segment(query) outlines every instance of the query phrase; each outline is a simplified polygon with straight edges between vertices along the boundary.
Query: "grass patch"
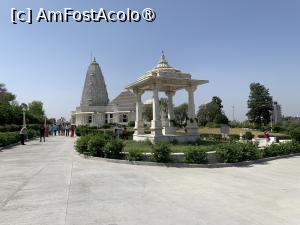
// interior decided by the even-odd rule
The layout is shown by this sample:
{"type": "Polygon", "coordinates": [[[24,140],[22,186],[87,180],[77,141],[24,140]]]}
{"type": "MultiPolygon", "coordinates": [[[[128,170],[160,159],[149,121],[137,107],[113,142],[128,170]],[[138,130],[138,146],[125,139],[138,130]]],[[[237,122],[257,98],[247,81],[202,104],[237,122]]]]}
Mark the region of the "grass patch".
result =
{"type": "MultiPolygon", "coordinates": [[[[124,151],[126,152],[130,152],[132,148],[133,149],[138,149],[140,152],[145,153],[149,153],[153,152],[152,145],[152,144],[146,141],[140,141],[140,142],[129,140],[124,141],[125,145],[124,151]]],[[[182,143],[178,143],[180,144],[169,144],[169,146],[171,150],[172,153],[184,153],[189,150],[187,148],[193,144],[182,143]]],[[[216,147],[221,143],[213,142],[206,142],[204,141],[197,147],[203,151],[207,152],[216,150],[216,147]]]]}

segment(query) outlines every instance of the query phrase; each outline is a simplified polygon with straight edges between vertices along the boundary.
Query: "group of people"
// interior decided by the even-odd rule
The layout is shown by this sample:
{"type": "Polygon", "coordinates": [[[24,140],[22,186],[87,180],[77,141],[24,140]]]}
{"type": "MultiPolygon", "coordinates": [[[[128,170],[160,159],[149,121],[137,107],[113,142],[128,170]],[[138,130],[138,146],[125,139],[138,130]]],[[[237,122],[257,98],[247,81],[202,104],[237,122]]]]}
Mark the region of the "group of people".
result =
{"type": "MultiPolygon", "coordinates": [[[[44,141],[45,143],[45,138],[51,136],[64,136],[69,137],[67,136],[74,137],[75,133],[75,127],[76,126],[65,123],[67,124],[61,124],[57,125],[55,124],[51,125],[47,125],[41,124],[39,128],[39,134],[40,142],[44,141]]],[[[19,135],[20,133],[20,141],[22,145],[25,145],[25,142],[28,132],[27,128],[25,126],[20,130],[19,135]]]]}
{"type": "Polygon", "coordinates": [[[117,126],[113,128],[112,138],[115,139],[117,137],[121,138],[122,139],[128,139],[128,135],[127,128],[125,127],[119,127],[117,126]]]}
{"type": "Polygon", "coordinates": [[[66,124],[62,124],[56,125],[57,124],[50,125],[46,127],[46,132],[47,130],[48,135],[57,136],[69,136],[74,137],[75,127],[74,125],[71,125],[67,123],[66,124]]]}
{"type": "Polygon", "coordinates": [[[46,127],[43,125],[41,125],[39,130],[40,136],[40,143],[43,139],[45,143],[45,137],[52,136],[69,136],[74,137],[75,130],[75,126],[67,123],[65,124],[61,124],[57,125],[55,124],[46,126],[46,127]]]}

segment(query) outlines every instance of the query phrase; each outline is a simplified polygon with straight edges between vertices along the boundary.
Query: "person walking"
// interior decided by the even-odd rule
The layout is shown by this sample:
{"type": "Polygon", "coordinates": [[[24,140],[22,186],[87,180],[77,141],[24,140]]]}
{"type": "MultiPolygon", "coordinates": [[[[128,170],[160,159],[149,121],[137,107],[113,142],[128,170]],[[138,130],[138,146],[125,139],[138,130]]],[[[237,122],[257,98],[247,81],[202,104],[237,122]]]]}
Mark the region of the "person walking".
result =
{"type": "Polygon", "coordinates": [[[54,133],[53,136],[57,136],[57,125],[55,123],[53,126],[54,133]]]}
{"type": "Polygon", "coordinates": [[[71,137],[74,137],[75,128],[74,125],[71,125],[70,132],[71,130],[71,137]]]}
{"type": "Polygon", "coordinates": [[[65,131],[65,136],[69,136],[70,134],[69,135],[70,131],[70,125],[68,124],[66,124],[65,131]]]}
{"type": "Polygon", "coordinates": [[[25,141],[27,134],[27,129],[24,125],[24,127],[22,127],[22,130],[21,128],[19,135],[20,133],[20,139],[21,145],[25,145],[25,141]]]}
{"type": "Polygon", "coordinates": [[[61,130],[61,135],[64,136],[65,136],[66,128],[66,124],[63,124],[61,130]]]}
{"type": "Polygon", "coordinates": [[[39,129],[40,137],[40,142],[42,142],[42,138],[45,143],[45,126],[41,124],[39,129]]]}
{"type": "Polygon", "coordinates": [[[50,130],[49,126],[46,126],[45,131],[45,137],[49,137],[49,134],[50,130]]]}

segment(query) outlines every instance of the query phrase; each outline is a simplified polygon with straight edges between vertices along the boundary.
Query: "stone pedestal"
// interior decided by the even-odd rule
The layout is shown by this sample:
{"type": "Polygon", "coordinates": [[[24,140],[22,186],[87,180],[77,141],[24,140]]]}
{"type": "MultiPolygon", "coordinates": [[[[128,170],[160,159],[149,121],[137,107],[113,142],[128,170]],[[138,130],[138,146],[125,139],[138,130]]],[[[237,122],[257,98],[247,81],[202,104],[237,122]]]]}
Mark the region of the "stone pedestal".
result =
{"type": "Polygon", "coordinates": [[[144,122],[142,121],[136,121],[135,124],[134,131],[135,129],[134,135],[141,135],[145,134],[144,129],[144,122]]]}

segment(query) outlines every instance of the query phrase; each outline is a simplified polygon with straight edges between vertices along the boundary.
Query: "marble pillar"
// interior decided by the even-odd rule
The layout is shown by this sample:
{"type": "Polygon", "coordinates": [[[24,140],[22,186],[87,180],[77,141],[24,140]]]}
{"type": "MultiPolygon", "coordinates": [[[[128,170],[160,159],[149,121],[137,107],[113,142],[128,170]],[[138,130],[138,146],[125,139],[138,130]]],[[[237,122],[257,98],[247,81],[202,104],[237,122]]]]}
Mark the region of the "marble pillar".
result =
{"type": "Polygon", "coordinates": [[[191,86],[186,89],[188,93],[188,117],[186,131],[187,129],[187,134],[196,135],[198,135],[198,127],[196,119],[195,111],[194,94],[194,93],[197,88],[196,86],[191,86]]]}
{"type": "Polygon", "coordinates": [[[176,133],[176,127],[175,129],[173,122],[174,124],[174,117],[175,119],[174,112],[173,98],[175,94],[175,92],[173,91],[167,91],[165,93],[168,98],[168,117],[166,125],[163,130],[164,135],[172,134],[171,135],[176,133]]]}
{"type": "Polygon", "coordinates": [[[153,87],[153,119],[151,122],[151,134],[154,136],[161,136],[162,134],[162,126],[160,114],[160,108],[159,97],[159,93],[158,84],[154,84],[153,87]]]}
{"type": "Polygon", "coordinates": [[[143,135],[144,133],[144,124],[142,116],[143,106],[143,104],[141,98],[144,92],[145,91],[140,90],[136,89],[138,90],[134,90],[134,94],[136,95],[136,117],[135,126],[134,131],[135,129],[134,135],[143,135]]]}

